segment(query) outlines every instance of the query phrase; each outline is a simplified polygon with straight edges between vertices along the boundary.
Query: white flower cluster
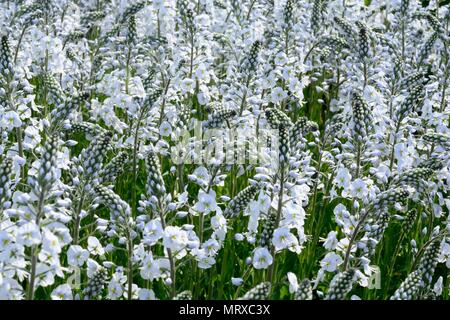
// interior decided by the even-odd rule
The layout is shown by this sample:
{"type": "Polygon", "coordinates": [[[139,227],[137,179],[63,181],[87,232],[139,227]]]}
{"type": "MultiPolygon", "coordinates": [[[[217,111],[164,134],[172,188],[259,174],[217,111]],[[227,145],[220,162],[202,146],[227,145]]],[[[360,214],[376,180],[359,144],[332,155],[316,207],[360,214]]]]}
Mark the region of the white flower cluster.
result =
{"type": "Polygon", "coordinates": [[[357,285],[361,296],[351,295],[351,299],[431,299],[450,296],[450,290],[445,268],[450,268],[450,89],[450,6],[410,0],[387,1],[267,0],[86,0],[13,0],[0,2],[0,299],[251,299],[346,299],[357,285]],[[256,153],[250,146],[263,141],[256,153]]]}

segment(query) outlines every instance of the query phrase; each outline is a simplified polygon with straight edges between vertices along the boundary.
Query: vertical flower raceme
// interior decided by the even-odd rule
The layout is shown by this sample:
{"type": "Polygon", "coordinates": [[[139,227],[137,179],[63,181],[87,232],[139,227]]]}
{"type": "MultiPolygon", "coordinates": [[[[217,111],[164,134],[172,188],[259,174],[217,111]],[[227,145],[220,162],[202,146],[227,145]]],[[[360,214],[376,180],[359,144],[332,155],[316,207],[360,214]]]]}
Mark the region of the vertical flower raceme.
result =
{"type": "Polygon", "coordinates": [[[11,184],[12,162],[10,159],[6,159],[0,158],[0,212],[2,212],[4,208],[6,201],[8,201],[11,196],[10,184],[11,184]]]}
{"type": "Polygon", "coordinates": [[[421,275],[422,273],[422,278],[425,284],[429,286],[431,284],[435,269],[438,262],[438,258],[440,253],[441,243],[440,239],[436,239],[430,243],[425,250],[417,268],[421,275]]]}
{"type": "Polygon", "coordinates": [[[12,81],[14,75],[14,71],[12,54],[11,54],[9,41],[7,36],[2,36],[0,46],[0,73],[4,79],[8,82],[12,81]]]}
{"type": "Polygon", "coordinates": [[[324,4],[325,1],[321,0],[314,0],[312,8],[311,19],[311,28],[315,34],[318,32],[322,21],[323,10],[324,4]]]}
{"type": "Polygon", "coordinates": [[[181,292],[176,295],[173,299],[174,300],[192,300],[192,292],[188,290],[181,292]]]}
{"type": "Polygon", "coordinates": [[[56,106],[63,104],[66,98],[64,93],[61,88],[61,87],[52,74],[46,73],[42,75],[43,83],[44,88],[46,89],[48,102],[53,104],[56,106]]]}
{"type": "Polygon", "coordinates": [[[60,129],[63,125],[64,121],[69,119],[69,116],[76,110],[81,108],[81,106],[85,100],[86,96],[82,94],[75,94],[72,96],[63,103],[57,105],[56,108],[51,111],[51,125],[52,129],[56,131],[60,129]]]}
{"type": "Polygon", "coordinates": [[[422,274],[418,269],[408,275],[406,279],[402,283],[399,288],[395,291],[394,295],[389,299],[393,300],[414,300],[419,298],[420,292],[422,290],[423,286],[422,274]]]}
{"type": "Polygon", "coordinates": [[[275,228],[276,218],[276,213],[270,210],[263,224],[259,240],[259,246],[261,247],[265,247],[269,248],[272,242],[273,233],[275,228]]]}
{"type": "Polygon", "coordinates": [[[83,290],[83,295],[85,300],[92,300],[102,296],[102,293],[104,289],[106,282],[108,278],[107,270],[104,268],[99,269],[101,270],[96,271],[94,275],[88,280],[88,282],[83,290]]]}
{"type": "Polygon", "coordinates": [[[398,120],[396,121],[398,121],[405,118],[409,113],[414,111],[418,106],[423,98],[423,93],[424,89],[423,85],[417,85],[410,90],[409,94],[406,98],[401,104],[398,109],[397,112],[396,116],[398,120]]]}
{"type": "Polygon", "coordinates": [[[295,300],[312,300],[313,298],[313,293],[311,283],[309,279],[304,279],[299,285],[299,286],[295,294],[295,300]]]}
{"type": "Polygon", "coordinates": [[[139,0],[141,1],[136,1],[136,2],[128,6],[124,11],[122,17],[122,22],[125,22],[131,16],[136,14],[140,11],[147,5],[148,5],[148,1],[146,0],[139,0]]]}
{"type": "Polygon", "coordinates": [[[252,185],[247,187],[238,193],[230,202],[226,208],[224,212],[224,217],[235,217],[241,213],[247,206],[250,202],[256,195],[260,189],[256,185],[252,185]]]}
{"type": "Polygon", "coordinates": [[[146,162],[147,172],[147,182],[146,189],[148,197],[156,196],[157,198],[161,197],[165,195],[166,190],[163,178],[161,172],[160,164],[157,155],[154,151],[150,151],[147,156],[146,162]]]}
{"type": "Polygon", "coordinates": [[[84,176],[87,182],[97,178],[99,171],[103,165],[103,161],[109,148],[110,148],[112,135],[111,132],[106,132],[101,134],[94,140],[92,142],[89,147],[84,150],[82,154],[83,158],[83,162],[84,176]]]}
{"type": "Polygon", "coordinates": [[[352,288],[355,281],[356,274],[354,269],[350,269],[336,275],[331,282],[328,292],[324,300],[341,300],[345,299],[346,295],[352,288]]]}
{"type": "Polygon", "coordinates": [[[419,54],[419,59],[418,57],[419,64],[422,64],[428,57],[435,43],[438,38],[439,34],[436,32],[431,35],[424,44],[419,54]]]}
{"type": "Polygon", "coordinates": [[[57,156],[58,146],[58,137],[55,135],[49,137],[44,146],[39,168],[37,176],[32,178],[34,187],[34,192],[40,197],[45,198],[46,195],[50,190],[56,178],[55,171],[57,156]]]}
{"type": "Polygon", "coordinates": [[[248,76],[253,75],[257,67],[258,57],[262,45],[260,41],[255,41],[252,45],[246,58],[242,66],[242,71],[248,75],[248,76]]]}
{"type": "Polygon", "coordinates": [[[369,40],[368,31],[365,25],[361,23],[358,24],[359,29],[358,48],[358,54],[362,62],[366,61],[368,57],[369,51],[369,40]]]}
{"type": "Polygon", "coordinates": [[[290,130],[290,144],[291,148],[294,148],[301,139],[303,137],[306,135],[310,132],[316,132],[318,129],[318,125],[314,122],[309,120],[305,117],[300,117],[295,123],[290,130]]]}
{"type": "Polygon", "coordinates": [[[134,15],[130,15],[128,19],[127,41],[130,45],[133,44],[133,46],[136,42],[137,33],[136,26],[136,16],[134,15]]]}
{"type": "Polygon", "coordinates": [[[250,290],[241,298],[238,300],[263,300],[267,299],[271,289],[271,284],[267,282],[264,282],[259,284],[255,287],[250,290]]]}
{"type": "Polygon", "coordinates": [[[117,177],[123,172],[128,160],[128,155],[125,151],[121,151],[106,165],[103,167],[99,173],[99,183],[114,182],[117,177]]]}
{"type": "Polygon", "coordinates": [[[361,94],[355,91],[352,98],[353,113],[354,131],[354,136],[357,143],[365,143],[368,135],[369,134],[373,124],[373,119],[371,111],[369,107],[362,97],[361,94]]]}

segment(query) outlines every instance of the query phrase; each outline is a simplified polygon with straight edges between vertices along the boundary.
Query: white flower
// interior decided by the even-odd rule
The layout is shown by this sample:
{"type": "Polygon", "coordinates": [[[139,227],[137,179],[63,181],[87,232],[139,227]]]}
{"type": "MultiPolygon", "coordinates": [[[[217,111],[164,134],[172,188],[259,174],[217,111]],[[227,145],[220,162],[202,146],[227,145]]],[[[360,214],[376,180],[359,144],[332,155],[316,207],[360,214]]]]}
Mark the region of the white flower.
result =
{"type": "Polygon", "coordinates": [[[327,237],[324,242],[323,246],[328,250],[330,251],[335,249],[338,243],[337,236],[337,232],[335,231],[330,231],[327,236],[327,237]]]}
{"type": "Polygon", "coordinates": [[[351,185],[351,195],[356,198],[363,199],[368,193],[367,185],[366,184],[362,179],[358,178],[359,179],[354,180],[351,185]]]}
{"type": "Polygon", "coordinates": [[[275,64],[280,66],[285,65],[288,61],[288,59],[285,53],[281,51],[276,55],[274,60],[275,64]]]}
{"type": "Polygon", "coordinates": [[[195,88],[195,81],[191,79],[187,78],[188,79],[184,79],[181,83],[181,88],[182,94],[191,93],[193,93],[195,88]]]}
{"type": "Polygon", "coordinates": [[[144,242],[149,245],[151,246],[156,244],[158,240],[162,238],[163,236],[163,231],[161,223],[159,220],[154,219],[150,221],[145,225],[144,230],[144,242]]]}
{"type": "Polygon", "coordinates": [[[267,213],[271,205],[270,196],[266,194],[262,189],[260,192],[257,200],[258,206],[259,211],[263,213],[267,213]]]}
{"type": "Polygon", "coordinates": [[[443,290],[443,278],[441,275],[436,282],[433,287],[433,292],[437,295],[435,296],[440,296],[442,294],[443,290]]]}
{"type": "Polygon", "coordinates": [[[287,276],[289,284],[289,291],[291,294],[297,292],[297,291],[299,287],[297,277],[294,273],[288,271],[287,276]]]}
{"type": "Polygon", "coordinates": [[[108,294],[109,298],[113,300],[117,299],[121,297],[124,291],[122,285],[118,282],[114,280],[111,280],[108,286],[108,294]]]}
{"type": "Polygon", "coordinates": [[[344,167],[340,167],[334,179],[334,184],[335,182],[336,186],[346,189],[348,188],[350,184],[351,176],[348,169],[344,167]]]}
{"type": "Polygon", "coordinates": [[[272,256],[267,248],[263,247],[264,248],[258,248],[254,250],[252,262],[255,269],[265,269],[272,264],[273,260],[272,256]]]}
{"type": "Polygon", "coordinates": [[[204,248],[207,255],[212,256],[216,255],[219,249],[220,249],[220,245],[217,240],[213,239],[209,239],[204,243],[202,244],[202,248],[204,248]]]}
{"type": "Polygon", "coordinates": [[[321,267],[325,270],[329,272],[333,272],[336,271],[338,266],[343,263],[343,261],[342,257],[333,252],[329,252],[325,256],[320,263],[321,267]]]}
{"type": "Polygon", "coordinates": [[[334,208],[333,212],[335,216],[336,223],[341,226],[347,225],[350,217],[350,213],[347,209],[344,204],[340,203],[334,208]]]}
{"type": "Polygon", "coordinates": [[[7,129],[9,131],[13,129],[14,128],[20,127],[22,124],[22,122],[17,112],[13,111],[7,111],[7,112],[3,114],[2,121],[1,123],[3,128],[7,129]]]}
{"type": "Polygon", "coordinates": [[[442,246],[440,255],[439,256],[439,262],[445,262],[447,268],[450,268],[450,244],[446,242],[444,242],[442,246]]]}
{"type": "Polygon", "coordinates": [[[172,132],[172,128],[169,122],[165,121],[161,124],[159,132],[161,136],[165,137],[170,136],[170,135],[172,132]]]}
{"type": "Polygon", "coordinates": [[[196,182],[201,185],[206,185],[209,183],[210,177],[210,176],[207,169],[203,166],[198,166],[194,171],[192,175],[192,177],[195,181],[196,182]]]}
{"type": "Polygon", "coordinates": [[[195,211],[204,213],[206,215],[210,213],[211,212],[215,212],[218,208],[216,201],[216,193],[212,190],[209,191],[209,193],[206,193],[202,190],[200,190],[198,195],[198,199],[199,201],[194,205],[194,209],[195,211]]]}
{"type": "Polygon", "coordinates": [[[86,262],[89,257],[89,251],[85,249],[78,245],[71,245],[68,250],[67,255],[67,257],[69,265],[74,266],[82,266],[86,262]]]}
{"type": "Polygon", "coordinates": [[[241,278],[235,278],[233,276],[231,280],[233,285],[235,286],[239,286],[243,284],[244,280],[241,278]]]}
{"type": "Polygon", "coordinates": [[[156,297],[154,291],[151,289],[141,288],[139,291],[138,296],[139,300],[156,300],[156,297]]]}
{"type": "Polygon", "coordinates": [[[105,252],[105,251],[99,240],[95,237],[91,236],[89,236],[87,242],[88,240],[88,249],[91,254],[96,255],[103,256],[105,252]]]}
{"type": "Polygon", "coordinates": [[[97,272],[99,270],[102,268],[95,260],[89,258],[87,261],[87,274],[88,278],[92,278],[97,272]]]}
{"type": "Polygon", "coordinates": [[[29,222],[25,224],[18,228],[17,235],[17,243],[21,244],[25,246],[31,246],[36,245],[40,243],[42,238],[41,235],[39,228],[34,222],[29,222]]]}
{"type": "Polygon", "coordinates": [[[282,102],[287,96],[287,93],[280,87],[276,87],[272,89],[271,94],[271,102],[273,102],[275,104],[282,102]]]}
{"type": "Polygon", "coordinates": [[[42,263],[38,263],[36,269],[36,287],[40,286],[45,287],[53,285],[55,280],[54,276],[55,274],[55,269],[52,267],[46,264],[42,263]]]}
{"type": "Polygon", "coordinates": [[[214,258],[207,253],[205,249],[194,249],[193,256],[194,254],[198,263],[198,267],[202,269],[208,269],[212,267],[216,262],[214,258]]]}
{"type": "Polygon", "coordinates": [[[47,230],[45,230],[43,234],[42,249],[50,253],[55,253],[59,254],[61,251],[61,247],[60,242],[57,236],[56,236],[51,232],[47,230]]]}
{"type": "Polygon", "coordinates": [[[202,63],[200,63],[195,72],[195,76],[198,80],[206,82],[209,82],[210,77],[205,65],[202,63]]]}
{"type": "Polygon", "coordinates": [[[283,228],[279,228],[275,230],[273,234],[272,243],[277,251],[287,248],[294,247],[298,245],[298,239],[292,234],[288,228],[284,227],[283,228]]]}
{"type": "Polygon", "coordinates": [[[61,284],[63,285],[60,285],[53,290],[51,294],[51,299],[54,300],[73,300],[73,296],[72,291],[69,285],[65,284],[61,284]]]}
{"type": "Polygon", "coordinates": [[[160,275],[159,274],[159,268],[157,264],[154,260],[151,254],[149,254],[142,260],[142,265],[140,269],[140,274],[143,279],[147,279],[152,280],[160,275]]]}
{"type": "Polygon", "coordinates": [[[187,244],[188,243],[188,239],[187,232],[176,226],[167,226],[164,231],[163,241],[163,245],[168,249],[174,250],[175,251],[179,251],[184,248],[187,244]]]}

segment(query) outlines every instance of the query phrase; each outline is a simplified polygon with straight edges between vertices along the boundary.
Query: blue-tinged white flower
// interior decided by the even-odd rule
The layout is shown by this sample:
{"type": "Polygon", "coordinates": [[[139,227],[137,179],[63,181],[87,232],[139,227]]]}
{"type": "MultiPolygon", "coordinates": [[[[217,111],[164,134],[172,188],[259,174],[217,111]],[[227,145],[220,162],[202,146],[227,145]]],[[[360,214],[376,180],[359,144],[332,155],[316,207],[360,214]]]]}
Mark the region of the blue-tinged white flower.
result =
{"type": "Polygon", "coordinates": [[[64,284],[60,285],[53,290],[51,294],[51,299],[54,300],[73,300],[73,296],[71,287],[67,284],[64,284]]]}
{"type": "Polygon", "coordinates": [[[241,278],[236,278],[232,277],[231,280],[233,285],[235,286],[239,286],[243,284],[244,280],[241,278]]]}
{"type": "Polygon", "coordinates": [[[54,284],[55,278],[54,279],[55,272],[54,268],[44,263],[38,263],[36,269],[36,287],[40,286],[45,287],[50,286],[54,284]]]}
{"type": "Polygon", "coordinates": [[[163,232],[164,234],[160,220],[155,219],[150,221],[145,225],[144,229],[144,233],[143,235],[145,244],[152,246],[152,245],[156,244],[158,240],[160,240],[163,236],[163,232]]]}
{"type": "Polygon", "coordinates": [[[277,251],[287,248],[290,248],[298,246],[298,239],[290,232],[289,228],[285,227],[281,227],[283,228],[279,228],[274,231],[272,239],[272,243],[277,251]]]}
{"type": "Polygon", "coordinates": [[[207,83],[211,80],[210,79],[209,73],[205,65],[206,64],[200,63],[197,68],[194,74],[196,78],[200,81],[203,81],[207,83]]]}
{"type": "Polygon", "coordinates": [[[331,251],[335,249],[338,243],[337,234],[337,232],[335,231],[330,231],[327,236],[327,237],[324,242],[323,246],[328,250],[331,251]]]}
{"type": "Polygon", "coordinates": [[[329,272],[333,272],[337,270],[338,266],[342,264],[343,260],[341,256],[333,252],[330,252],[326,254],[326,256],[321,260],[320,264],[321,268],[329,272]]]}
{"type": "Polygon", "coordinates": [[[140,274],[143,279],[147,279],[152,280],[158,277],[159,277],[160,274],[158,265],[153,258],[152,254],[147,254],[145,258],[143,259],[142,264],[140,268],[140,274]]]}
{"type": "Polygon", "coordinates": [[[88,250],[90,254],[94,255],[103,256],[105,253],[105,251],[98,238],[91,236],[89,236],[88,239],[88,250]]]}
{"type": "Polygon", "coordinates": [[[299,286],[298,282],[297,277],[294,273],[288,271],[287,276],[289,284],[289,291],[291,294],[297,292],[299,286]]]}
{"type": "Polygon", "coordinates": [[[265,269],[270,266],[273,262],[273,258],[270,253],[268,249],[265,247],[261,248],[258,248],[254,250],[253,254],[252,263],[254,268],[257,269],[265,269]]]}
{"type": "Polygon", "coordinates": [[[433,287],[433,291],[436,295],[437,296],[441,296],[443,291],[443,278],[441,275],[435,283],[433,287]]]}
{"type": "Polygon", "coordinates": [[[344,167],[340,167],[337,172],[336,176],[333,181],[338,187],[346,189],[349,188],[351,179],[351,177],[350,173],[348,169],[344,167]]]}
{"type": "Polygon", "coordinates": [[[351,183],[350,192],[353,198],[364,199],[367,195],[368,194],[368,190],[367,185],[365,181],[359,178],[358,178],[351,183]]]}
{"type": "Polygon", "coordinates": [[[201,269],[208,269],[212,267],[216,262],[216,260],[211,256],[207,253],[206,249],[195,249],[191,252],[195,257],[195,258],[198,263],[198,267],[201,269]]]}
{"type": "Polygon", "coordinates": [[[381,165],[376,168],[372,168],[374,169],[370,172],[373,173],[380,183],[387,183],[388,179],[391,175],[391,173],[388,166],[387,166],[383,164],[379,164],[381,165]]]}
{"type": "Polygon", "coordinates": [[[172,132],[172,128],[169,122],[165,121],[161,124],[159,132],[161,136],[165,137],[170,136],[172,132]]]}
{"type": "Polygon", "coordinates": [[[193,93],[195,88],[195,81],[191,79],[187,78],[183,80],[182,80],[180,88],[181,88],[181,90],[182,94],[191,93],[193,93]]]}
{"type": "Polygon", "coordinates": [[[287,58],[286,53],[281,51],[282,52],[277,53],[274,60],[275,64],[281,66],[285,65],[288,61],[288,56],[287,58]]]}
{"type": "Polygon", "coordinates": [[[54,253],[59,254],[61,251],[61,245],[59,240],[58,237],[51,232],[47,230],[43,231],[42,249],[51,253],[54,253]]]}
{"type": "Polygon", "coordinates": [[[67,257],[69,265],[74,266],[83,266],[89,257],[89,251],[85,249],[78,245],[71,245],[68,250],[67,253],[67,257]]]}
{"type": "Polygon", "coordinates": [[[19,300],[23,298],[23,289],[21,286],[15,279],[7,277],[3,277],[0,273],[0,300],[19,300]]]}
{"type": "Polygon", "coordinates": [[[210,190],[208,194],[202,190],[200,190],[198,196],[198,202],[194,205],[193,209],[198,212],[200,212],[206,215],[212,212],[215,212],[218,208],[218,206],[216,200],[216,193],[212,190],[210,190]]]}
{"type": "Polygon", "coordinates": [[[140,290],[139,288],[138,299],[141,300],[157,300],[154,292],[152,289],[142,288],[140,290]]]}
{"type": "Polygon", "coordinates": [[[222,212],[217,212],[216,215],[211,218],[211,225],[214,231],[213,234],[219,241],[224,241],[227,231],[227,221],[225,217],[223,216],[222,212]]]}
{"type": "Polygon", "coordinates": [[[280,87],[276,87],[271,90],[271,96],[270,94],[271,100],[271,102],[275,104],[281,103],[287,97],[287,93],[280,87]]]}
{"type": "Polygon", "coordinates": [[[124,292],[122,284],[114,280],[113,280],[109,282],[108,287],[108,297],[113,300],[115,300],[121,297],[122,296],[124,292]]]}
{"type": "Polygon", "coordinates": [[[175,251],[179,251],[186,247],[188,243],[188,239],[187,232],[179,227],[175,226],[167,226],[164,231],[163,241],[163,245],[168,249],[170,249],[175,251]]]}
{"type": "Polygon", "coordinates": [[[447,268],[450,268],[450,245],[448,242],[444,242],[442,246],[440,255],[439,256],[439,261],[441,262],[445,262],[447,268]]]}
{"type": "Polygon", "coordinates": [[[14,128],[21,127],[22,125],[22,121],[19,116],[17,112],[13,111],[8,111],[3,114],[2,118],[1,127],[9,131],[13,130],[14,128]]]}
{"type": "Polygon", "coordinates": [[[19,227],[17,231],[17,243],[21,244],[25,246],[31,246],[36,245],[41,243],[42,237],[38,226],[33,222],[29,222],[19,227]]]}
{"type": "Polygon", "coordinates": [[[202,244],[202,248],[206,251],[204,252],[210,256],[215,256],[220,248],[220,245],[218,241],[214,239],[210,239],[208,240],[202,244]]]}
{"type": "Polygon", "coordinates": [[[258,204],[258,208],[261,213],[267,213],[271,205],[270,196],[266,194],[267,193],[262,190],[261,190],[258,196],[257,202],[258,204]]]}
{"type": "Polygon", "coordinates": [[[190,177],[192,179],[198,184],[202,186],[207,186],[211,178],[209,172],[208,174],[208,170],[203,166],[200,166],[196,168],[193,173],[190,177]]]}

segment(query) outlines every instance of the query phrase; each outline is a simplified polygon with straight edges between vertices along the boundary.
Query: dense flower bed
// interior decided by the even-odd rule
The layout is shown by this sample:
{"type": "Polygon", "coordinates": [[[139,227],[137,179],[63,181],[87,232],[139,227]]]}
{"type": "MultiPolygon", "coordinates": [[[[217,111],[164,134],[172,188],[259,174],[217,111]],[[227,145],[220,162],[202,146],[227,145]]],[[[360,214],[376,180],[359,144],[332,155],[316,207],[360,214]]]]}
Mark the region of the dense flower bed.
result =
{"type": "Polygon", "coordinates": [[[449,98],[450,10],[445,2],[334,0],[166,0],[85,0],[13,0],[0,3],[0,299],[445,299],[449,297],[450,239],[450,159],[449,98]]]}

